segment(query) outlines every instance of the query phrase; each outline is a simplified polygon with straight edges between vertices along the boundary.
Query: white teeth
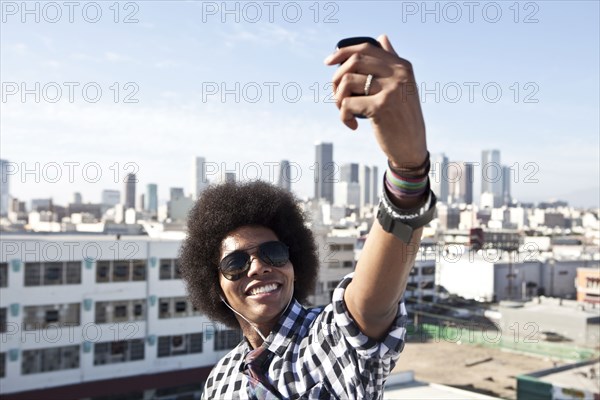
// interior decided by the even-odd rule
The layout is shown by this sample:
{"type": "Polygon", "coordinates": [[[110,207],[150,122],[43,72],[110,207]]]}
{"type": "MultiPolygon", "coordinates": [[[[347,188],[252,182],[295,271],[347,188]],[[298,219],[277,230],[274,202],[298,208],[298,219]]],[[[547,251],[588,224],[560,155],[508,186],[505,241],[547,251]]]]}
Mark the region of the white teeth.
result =
{"type": "Polygon", "coordinates": [[[271,292],[277,289],[278,285],[276,284],[269,284],[267,285],[254,288],[250,291],[250,295],[254,295],[259,294],[271,292]]]}

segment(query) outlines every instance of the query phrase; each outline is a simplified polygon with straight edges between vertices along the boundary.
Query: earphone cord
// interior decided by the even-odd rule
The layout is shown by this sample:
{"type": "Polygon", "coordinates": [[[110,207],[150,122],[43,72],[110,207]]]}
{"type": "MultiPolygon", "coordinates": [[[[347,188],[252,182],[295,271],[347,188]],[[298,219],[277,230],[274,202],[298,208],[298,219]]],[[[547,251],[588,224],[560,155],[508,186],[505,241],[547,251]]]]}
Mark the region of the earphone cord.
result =
{"type": "MultiPolygon", "coordinates": [[[[265,341],[266,343],[266,338],[260,331],[256,325],[251,322],[240,313],[233,309],[223,297],[221,297],[222,302],[230,309],[236,314],[238,315],[248,323],[258,334],[262,339],[264,343],[265,341]]],[[[289,306],[291,302],[293,296],[292,296],[285,307],[283,312],[285,312],[289,306]]]]}

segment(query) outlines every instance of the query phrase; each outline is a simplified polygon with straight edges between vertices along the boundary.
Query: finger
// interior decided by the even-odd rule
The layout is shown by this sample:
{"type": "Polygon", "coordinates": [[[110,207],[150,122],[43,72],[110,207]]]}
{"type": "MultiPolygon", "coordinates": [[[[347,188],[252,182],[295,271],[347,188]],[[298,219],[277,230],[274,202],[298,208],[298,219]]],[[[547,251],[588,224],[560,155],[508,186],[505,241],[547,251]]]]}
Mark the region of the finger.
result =
{"type": "Polygon", "coordinates": [[[380,42],[384,50],[391,53],[396,56],[398,56],[397,52],[394,49],[386,34],[381,34],[377,39],[378,42],[380,42]]]}
{"type": "MultiPolygon", "coordinates": [[[[339,109],[344,98],[356,95],[365,95],[365,89],[368,76],[360,74],[348,73],[343,76],[335,93],[336,102],[339,109]]],[[[369,95],[373,95],[381,91],[381,86],[375,77],[373,77],[368,91],[369,95]]]]}
{"type": "Polygon", "coordinates": [[[332,65],[339,64],[343,63],[355,53],[359,53],[367,55],[375,56],[382,53],[381,49],[367,43],[362,43],[357,45],[344,47],[336,50],[333,54],[329,55],[323,62],[327,65],[332,65]]]}
{"type": "Polygon", "coordinates": [[[336,89],[344,75],[348,73],[353,73],[365,75],[372,74],[379,77],[385,77],[391,75],[392,71],[389,65],[379,58],[358,53],[352,56],[336,70],[332,78],[334,89],[336,89]]]}
{"type": "Polygon", "coordinates": [[[370,100],[369,96],[356,96],[354,97],[347,97],[342,100],[340,111],[340,119],[350,128],[355,130],[358,125],[355,115],[363,115],[367,117],[372,117],[372,100],[370,100]]]}

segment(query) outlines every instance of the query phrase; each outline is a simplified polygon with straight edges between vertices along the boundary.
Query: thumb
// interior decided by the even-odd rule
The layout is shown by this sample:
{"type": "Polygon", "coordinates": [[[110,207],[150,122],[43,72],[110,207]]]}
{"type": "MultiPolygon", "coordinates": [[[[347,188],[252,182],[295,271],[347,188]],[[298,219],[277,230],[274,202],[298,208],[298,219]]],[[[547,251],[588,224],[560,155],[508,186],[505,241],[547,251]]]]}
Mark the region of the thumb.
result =
{"type": "Polygon", "coordinates": [[[387,36],[388,35],[382,34],[377,38],[378,42],[380,42],[384,50],[393,54],[394,55],[398,56],[387,36]]]}

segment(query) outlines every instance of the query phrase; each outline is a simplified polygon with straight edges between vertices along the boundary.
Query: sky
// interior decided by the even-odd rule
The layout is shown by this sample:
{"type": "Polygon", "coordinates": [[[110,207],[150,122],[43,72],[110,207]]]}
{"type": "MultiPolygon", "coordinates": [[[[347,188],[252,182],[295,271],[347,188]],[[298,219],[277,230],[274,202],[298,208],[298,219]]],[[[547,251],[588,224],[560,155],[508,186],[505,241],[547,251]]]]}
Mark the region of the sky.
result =
{"type": "MultiPolygon", "coordinates": [[[[481,150],[500,149],[502,163],[514,170],[512,193],[517,200],[530,202],[564,199],[577,206],[599,206],[600,158],[599,1],[402,2],[398,1],[199,2],[193,1],[67,2],[3,1],[0,31],[0,79],[2,83],[0,156],[11,163],[10,194],[22,200],[51,197],[60,205],[71,201],[73,192],[81,192],[84,202],[99,202],[102,189],[122,189],[126,173],[137,173],[139,194],[147,183],[158,183],[160,200],[167,200],[170,187],[183,187],[189,192],[193,156],[204,156],[209,164],[210,179],[227,170],[246,180],[259,178],[275,181],[278,162],[284,159],[296,164],[292,188],[301,198],[314,195],[315,142],[333,142],[335,164],[357,162],[384,168],[386,161],[372,134],[369,120],[361,120],[358,131],[351,131],[340,122],[338,111],[331,99],[330,80],[336,68],[322,63],[342,37],[388,35],[398,54],[413,64],[426,123],[429,152],[446,154],[450,161],[481,162],[481,150]]],[[[480,169],[476,167],[475,195],[477,200],[480,186],[480,169]]]]}

